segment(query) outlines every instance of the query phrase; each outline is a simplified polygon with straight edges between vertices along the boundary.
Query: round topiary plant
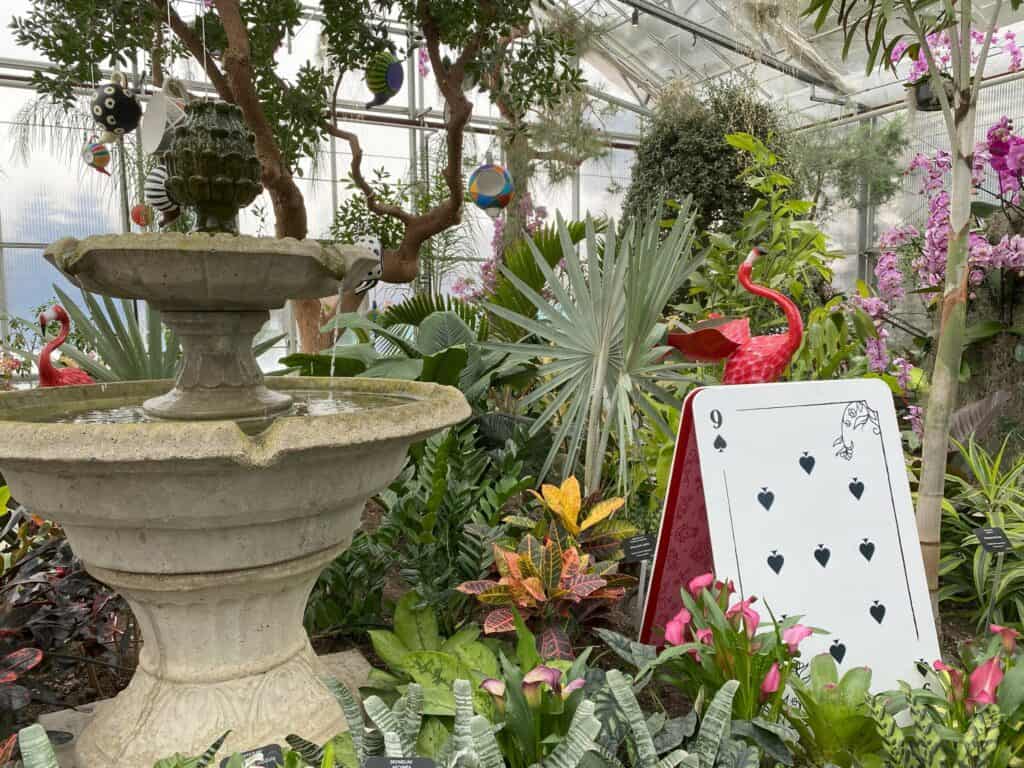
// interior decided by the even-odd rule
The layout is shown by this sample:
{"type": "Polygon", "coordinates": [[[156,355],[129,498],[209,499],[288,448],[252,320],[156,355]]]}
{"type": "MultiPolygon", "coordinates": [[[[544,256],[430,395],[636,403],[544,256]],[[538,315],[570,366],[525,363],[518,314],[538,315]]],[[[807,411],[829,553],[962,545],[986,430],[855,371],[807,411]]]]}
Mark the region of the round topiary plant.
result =
{"type": "Polygon", "coordinates": [[[736,132],[750,133],[763,141],[781,157],[786,157],[782,143],[783,115],[772,105],[756,98],[751,84],[741,79],[706,85],[697,97],[679,80],[667,87],[658,102],[652,123],[638,146],[630,184],[623,207],[623,218],[644,217],[664,200],[680,200],[692,193],[698,227],[729,230],[741,222],[743,214],[754,202],[756,194],[739,176],[744,167],[744,158],[724,141],[725,135],[736,132]]]}

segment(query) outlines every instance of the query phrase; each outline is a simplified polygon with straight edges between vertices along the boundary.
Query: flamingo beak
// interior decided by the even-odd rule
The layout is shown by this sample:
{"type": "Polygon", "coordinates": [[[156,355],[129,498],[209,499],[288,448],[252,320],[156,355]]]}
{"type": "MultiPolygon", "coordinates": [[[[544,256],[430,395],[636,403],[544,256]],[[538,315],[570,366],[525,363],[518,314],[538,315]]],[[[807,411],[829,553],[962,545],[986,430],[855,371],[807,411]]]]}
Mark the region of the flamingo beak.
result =
{"type": "Polygon", "coordinates": [[[47,325],[45,317],[41,314],[38,319],[41,335],[45,337],[46,331],[46,325],[47,325]]]}

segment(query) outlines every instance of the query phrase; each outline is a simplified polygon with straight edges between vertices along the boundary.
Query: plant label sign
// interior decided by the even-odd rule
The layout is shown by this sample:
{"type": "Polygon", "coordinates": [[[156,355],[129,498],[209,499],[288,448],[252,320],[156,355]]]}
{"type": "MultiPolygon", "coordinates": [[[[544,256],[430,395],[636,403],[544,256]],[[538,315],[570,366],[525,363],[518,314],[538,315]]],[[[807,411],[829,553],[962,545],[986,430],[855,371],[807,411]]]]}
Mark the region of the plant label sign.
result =
{"type": "Polygon", "coordinates": [[[641,630],[642,642],[661,642],[661,630],[682,606],[679,592],[694,577],[712,570],[720,580],[732,579],[740,597],[758,596],[754,607],[767,622],[770,612],[777,618],[800,616],[803,624],[827,631],[808,638],[802,647],[803,659],[828,651],[843,670],[868,665],[873,671],[872,688],[879,691],[896,688],[900,679],[916,685],[923,681],[916,662],[937,660],[939,653],[892,394],[880,379],[718,386],[696,390],[685,401],[641,630]]]}
{"type": "MultiPolygon", "coordinates": [[[[277,768],[285,763],[281,745],[273,744],[263,747],[243,752],[241,754],[243,768],[277,768]]],[[[221,760],[220,768],[227,768],[231,757],[221,760]]]]}
{"type": "Polygon", "coordinates": [[[630,563],[639,562],[652,559],[654,555],[656,546],[657,538],[655,535],[638,535],[626,539],[623,543],[623,554],[622,563],[630,563]]]}
{"type": "Polygon", "coordinates": [[[436,768],[435,762],[429,758],[419,757],[408,758],[400,757],[392,757],[377,756],[367,758],[364,762],[362,768],[436,768]]]}
{"type": "Polygon", "coordinates": [[[981,546],[986,552],[993,553],[1004,553],[1013,551],[1013,547],[1002,528],[996,527],[980,527],[973,530],[981,546]]]}

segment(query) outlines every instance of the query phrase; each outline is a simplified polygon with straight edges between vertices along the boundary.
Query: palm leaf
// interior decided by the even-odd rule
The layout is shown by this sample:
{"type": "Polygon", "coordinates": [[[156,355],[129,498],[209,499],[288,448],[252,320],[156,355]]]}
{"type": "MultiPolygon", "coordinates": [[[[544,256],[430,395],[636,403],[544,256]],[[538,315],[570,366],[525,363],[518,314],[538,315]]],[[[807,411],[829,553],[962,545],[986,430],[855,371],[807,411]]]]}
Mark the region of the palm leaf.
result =
{"type": "MultiPolygon", "coordinates": [[[[633,419],[638,410],[671,438],[669,425],[649,405],[648,399],[671,400],[671,393],[662,391],[661,382],[678,379],[681,366],[661,364],[663,353],[656,344],[661,335],[660,312],[702,259],[691,252],[693,236],[692,215],[687,201],[669,234],[663,238],[659,215],[640,228],[630,223],[620,239],[609,225],[603,243],[598,239],[599,225],[589,218],[579,227],[570,228],[559,216],[556,231],[541,242],[546,247],[560,246],[558,254],[543,251],[536,240],[526,240],[524,247],[533,257],[533,271],[515,270],[507,264],[501,267],[503,284],[515,297],[503,302],[496,294],[486,308],[498,320],[516,326],[533,337],[528,341],[489,344],[488,348],[508,354],[505,367],[541,360],[537,372],[542,382],[521,401],[523,406],[543,401],[544,407],[530,429],[533,435],[549,424],[558,424],[541,473],[546,476],[560,451],[566,455],[562,475],[574,474],[577,457],[586,446],[585,476],[588,492],[599,486],[603,451],[613,433],[621,447],[633,443],[633,419]],[[576,243],[586,239],[586,262],[577,252],[576,243]],[[551,265],[561,261],[564,269],[559,275],[551,265]]],[[[625,466],[629,451],[620,450],[620,482],[627,482],[629,474],[625,466]]]]}
{"type": "Polygon", "coordinates": [[[464,323],[475,331],[477,340],[482,341],[487,338],[489,325],[487,315],[478,305],[450,295],[419,293],[407,298],[401,302],[386,309],[380,317],[380,325],[387,327],[398,325],[417,327],[428,317],[436,312],[451,312],[457,315],[464,323]]]}

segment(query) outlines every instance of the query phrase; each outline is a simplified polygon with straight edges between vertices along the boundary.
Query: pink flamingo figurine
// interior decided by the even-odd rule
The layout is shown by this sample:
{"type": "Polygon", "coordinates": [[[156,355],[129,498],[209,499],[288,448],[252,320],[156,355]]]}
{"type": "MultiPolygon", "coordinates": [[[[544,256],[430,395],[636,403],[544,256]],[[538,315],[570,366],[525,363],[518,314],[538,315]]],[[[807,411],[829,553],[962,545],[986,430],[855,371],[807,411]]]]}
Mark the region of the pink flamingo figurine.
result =
{"type": "Polygon", "coordinates": [[[668,344],[676,348],[687,358],[705,362],[726,360],[722,383],[727,384],[761,383],[777,381],[801,345],[803,332],[803,323],[797,306],[783,294],[752,282],[751,275],[754,261],[762,255],[760,249],[754,247],[738,271],[738,281],[749,293],[769,299],[782,307],[788,326],[786,333],[754,337],[750,335],[749,319],[724,320],[715,315],[710,322],[699,324],[691,333],[668,333],[668,344]]]}
{"type": "Polygon", "coordinates": [[[49,342],[43,349],[40,355],[38,366],[40,387],[46,387],[91,384],[95,383],[91,376],[81,369],[68,367],[60,368],[54,368],[51,359],[52,353],[66,341],[70,331],[70,319],[63,307],[56,305],[50,309],[40,314],[38,320],[44,337],[47,324],[59,321],[61,325],[61,330],[57,337],[49,342]]]}

